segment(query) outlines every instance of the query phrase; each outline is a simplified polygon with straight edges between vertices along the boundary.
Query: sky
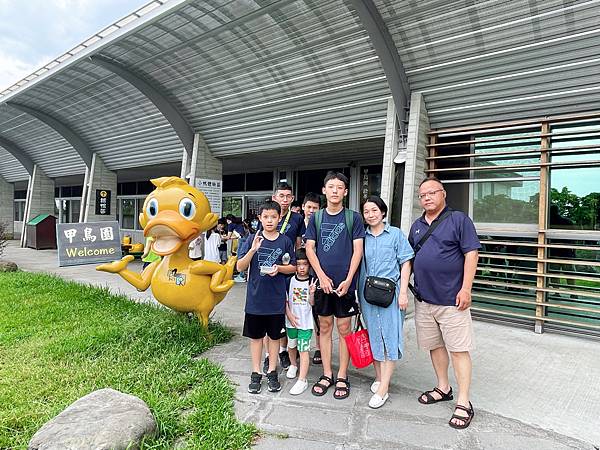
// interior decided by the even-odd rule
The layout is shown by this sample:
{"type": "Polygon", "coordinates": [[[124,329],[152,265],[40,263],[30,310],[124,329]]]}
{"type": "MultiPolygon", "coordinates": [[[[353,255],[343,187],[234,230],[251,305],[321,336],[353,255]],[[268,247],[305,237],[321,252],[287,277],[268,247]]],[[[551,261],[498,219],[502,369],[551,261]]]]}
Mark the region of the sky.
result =
{"type": "Polygon", "coordinates": [[[20,80],[87,39],[100,30],[147,4],[151,0],[0,0],[0,92],[20,80]]]}

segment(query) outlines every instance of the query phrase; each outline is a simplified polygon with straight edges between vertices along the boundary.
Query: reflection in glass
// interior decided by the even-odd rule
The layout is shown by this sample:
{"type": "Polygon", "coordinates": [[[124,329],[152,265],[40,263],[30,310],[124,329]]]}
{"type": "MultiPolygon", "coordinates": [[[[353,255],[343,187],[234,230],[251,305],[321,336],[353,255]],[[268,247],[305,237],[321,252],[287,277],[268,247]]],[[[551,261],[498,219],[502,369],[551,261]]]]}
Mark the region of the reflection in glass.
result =
{"type": "Polygon", "coordinates": [[[550,169],[550,198],[551,202],[549,214],[550,228],[565,229],[600,230],[600,168],[576,168],[574,169],[550,169]]]}
{"type": "Polygon", "coordinates": [[[516,223],[535,224],[538,220],[539,180],[524,181],[518,180],[500,182],[482,182],[473,184],[473,221],[481,223],[516,223]]]}
{"type": "Polygon", "coordinates": [[[539,150],[540,143],[539,138],[529,137],[532,131],[516,132],[490,136],[485,135],[474,138],[478,141],[474,145],[474,154],[481,154],[495,153],[495,155],[474,157],[474,167],[488,167],[488,169],[473,171],[473,178],[480,180],[486,180],[473,184],[473,218],[475,222],[484,223],[518,223],[533,224],[538,222],[539,194],[539,168],[530,168],[512,167],[539,163],[539,156],[511,154],[502,155],[502,153],[533,151],[539,150]],[[488,140],[497,138],[514,138],[514,140],[495,142],[484,142],[488,140]]]}
{"type": "Polygon", "coordinates": [[[243,202],[242,197],[223,197],[222,202],[222,216],[224,217],[231,214],[237,217],[242,217],[242,206],[243,202]]]}

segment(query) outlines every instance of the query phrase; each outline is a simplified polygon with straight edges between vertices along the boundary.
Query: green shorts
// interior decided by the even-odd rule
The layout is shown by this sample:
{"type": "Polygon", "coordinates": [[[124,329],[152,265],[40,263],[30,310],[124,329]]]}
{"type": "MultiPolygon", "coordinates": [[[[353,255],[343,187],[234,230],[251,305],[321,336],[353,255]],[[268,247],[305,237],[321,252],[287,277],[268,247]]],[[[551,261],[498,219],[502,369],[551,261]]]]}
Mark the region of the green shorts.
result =
{"type": "Polygon", "coordinates": [[[288,348],[294,348],[297,346],[299,352],[308,352],[310,349],[310,343],[312,336],[313,330],[309,329],[308,330],[293,328],[287,328],[288,344],[288,348]]]}

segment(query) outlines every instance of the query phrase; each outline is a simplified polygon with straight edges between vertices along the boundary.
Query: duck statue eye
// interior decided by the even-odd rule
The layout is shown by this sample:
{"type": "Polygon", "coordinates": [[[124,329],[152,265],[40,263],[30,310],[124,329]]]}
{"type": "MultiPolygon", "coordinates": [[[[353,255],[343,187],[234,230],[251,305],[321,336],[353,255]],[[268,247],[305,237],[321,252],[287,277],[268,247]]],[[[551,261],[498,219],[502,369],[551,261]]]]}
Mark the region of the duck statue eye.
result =
{"type": "Polygon", "coordinates": [[[159,208],[158,207],[158,201],[155,199],[151,199],[148,203],[146,207],[146,213],[149,218],[154,218],[158,213],[159,208]]]}
{"type": "Polygon", "coordinates": [[[187,219],[190,219],[194,217],[196,211],[196,207],[194,203],[191,199],[187,198],[185,198],[180,201],[179,206],[179,212],[181,216],[187,219]]]}

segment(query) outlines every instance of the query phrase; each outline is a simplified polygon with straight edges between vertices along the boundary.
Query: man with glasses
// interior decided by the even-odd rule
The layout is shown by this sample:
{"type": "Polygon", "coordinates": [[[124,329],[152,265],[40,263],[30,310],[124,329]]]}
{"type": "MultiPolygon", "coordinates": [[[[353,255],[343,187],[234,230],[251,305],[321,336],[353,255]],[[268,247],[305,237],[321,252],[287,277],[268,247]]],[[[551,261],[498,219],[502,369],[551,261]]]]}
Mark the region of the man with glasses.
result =
{"type": "Polygon", "coordinates": [[[437,385],[434,389],[424,392],[417,400],[426,405],[454,399],[448,378],[449,351],[459,390],[456,406],[448,425],[462,430],[470,425],[474,412],[469,396],[472,367],[470,352],[472,348],[471,291],[478,260],[478,250],[481,246],[473,223],[469,217],[462,212],[449,209],[446,203],[446,192],[441,181],[436,178],[429,178],[420,183],[418,197],[425,212],[412,225],[408,238],[415,252],[413,267],[414,274],[415,318],[417,340],[420,348],[429,352],[437,379],[437,385]]]}

